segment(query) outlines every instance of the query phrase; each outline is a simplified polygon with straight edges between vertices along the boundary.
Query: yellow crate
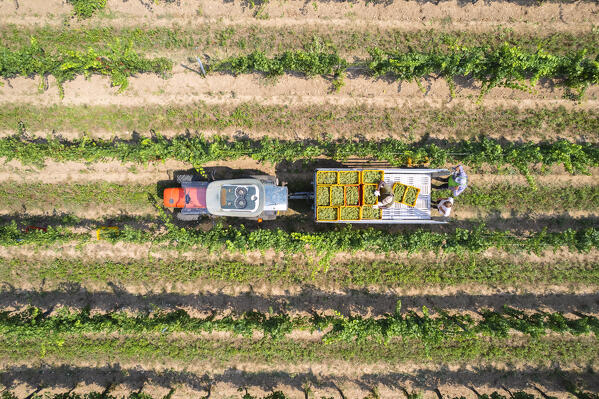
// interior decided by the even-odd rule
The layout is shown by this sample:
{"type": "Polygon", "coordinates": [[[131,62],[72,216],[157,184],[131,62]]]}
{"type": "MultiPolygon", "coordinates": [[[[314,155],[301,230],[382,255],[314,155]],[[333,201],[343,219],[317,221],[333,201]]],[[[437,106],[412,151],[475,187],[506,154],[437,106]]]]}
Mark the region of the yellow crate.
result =
{"type": "Polygon", "coordinates": [[[362,201],[361,194],[360,185],[344,185],[344,205],[347,206],[358,206],[362,205],[362,201]],[[357,189],[358,197],[358,203],[356,204],[348,204],[347,201],[347,189],[350,187],[354,187],[357,189]]]}
{"type": "Polygon", "coordinates": [[[316,192],[316,205],[319,206],[330,206],[331,204],[331,194],[330,185],[317,185],[316,192]],[[324,190],[328,191],[328,202],[325,204],[320,204],[319,201],[319,190],[324,190]]]}
{"type": "Polygon", "coordinates": [[[104,239],[104,235],[111,232],[114,233],[119,233],[119,228],[115,226],[101,226],[103,227],[99,227],[96,231],[96,236],[97,240],[100,240],[104,239]]]}
{"type": "Polygon", "coordinates": [[[398,183],[394,183],[392,187],[392,191],[394,195],[394,202],[399,203],[403,203],[403,198],[405,195],[405,191],[406,193],[407,189],[408,186],[402,183],[396,182],[398,183]],[[404,191],[404,192],[400,197],[396,196],[395,195],[395,190],[397,186],[405,186],[406,188],[404,191]]]}
{"type": "Polygon", "coordinates": [[[339,220],[346,221],[351,221],[360,220],[361,214],[361,207],[359,206],[344,206],[339,208],[339,220]],[[357,217],[356,219],[346,218],[343,217],[343,210],[346,209],[357,209],[357,217]]]}
{"type": "Polygon", "coordinates": [[[338,176],[338,171],[317,171],[316,176],[316,184],[319,185],[323,185],[338,184],[339,179],[338,176]],[[320,180],[321,176],[324,176],[328,174],[332,174],[336,175],[334,181],[328,182],[321,182],[320,180]]]}
{"type": "Polygon", "coordinates": [[[381,220],[382,218],[382,209],[378,208],[373,208],[372,205],[364,205],[366,206],[362,206],[360,210],[360,216],[361,220],[381,220]],[[378,215],[378,216],[373,218],[365,217],[364,214],[364,210],[368,208],[373,209],[374,209],[378,215]]]}
{"type": "Polygon", "coordinates": [[[337,207],[330,207],[320,206],[318,207],[317,208],[317,220],[322,221],[338,221],[339,219],[339,208],[337,207]],[[334,210],[335,214],[335,218],[333,219],[325,219],[321,218],[321,211],[326,209],[330,209],[334,210]]]}
{"type": "Polygon", "coordinates": [[[360,174],[360,183],[363,184],[377,184],[381,181],[384,181],[384,171],[382,170],[362,170],[360,174]],[[365,173],[366,172],[380,172],[380,179],[377,181],[372,182],[370,181],[366,181],[364,177],[365,173]]]}
{"type": "Polygon", "coordinates": [[[343,206],[345,203],[345,193],[344,186],[342,185],[331,185],[330,188],[330,205],[338,207],[339,206],[343,206]],[[340,204],[335,203],[334,205],[333,200],[333,191],[335,190],[341,190],[341,191],[343,195],[343,199],[340,204]]]}
{"type": "Polygon", "coordinates": [[[378,202],[376,196],[375,197],[374,202],[369,203],[367,202],[366,201],[366,191],[367,187],[373,187],[375,191],[378,185],[376,184],[363,184],[362,187],[362,204],[365,205],[374,205],[378,202]]]}
{"type": "Polygon", "coordinates": [[[339,171],[338,178],[338,182],[339,184],[348,185],[356,185],[361,183],[361,175],[360,171],[355,171],[351,170],[353,171],[339,171]],[[349,175],[355,175],[354,182],[342,182],[343,176],[347,176],[349,175]]]}
{"type": "Polygon", "coordinates": [[[421,189],[418,188],[413,186],[406,186],[409,188],[415,189],[416,191],[416,197],[413,203],[409,203],[405,202],[405,198],[407,193],[408,193],[408,189],[407,188],[402,199],[402,203],[408,206],[413,207],[414,207],[418,198],[421,189]]]}

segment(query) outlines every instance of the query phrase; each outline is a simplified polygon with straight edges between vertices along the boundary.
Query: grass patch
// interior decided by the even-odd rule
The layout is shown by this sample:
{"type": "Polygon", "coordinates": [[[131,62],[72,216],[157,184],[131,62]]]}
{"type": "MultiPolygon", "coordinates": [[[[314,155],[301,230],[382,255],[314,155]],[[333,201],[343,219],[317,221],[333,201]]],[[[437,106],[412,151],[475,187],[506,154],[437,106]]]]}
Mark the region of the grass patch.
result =
{"type": "MultiPolygon", "coordinates": [[[[528,211],[533,210],[539,212],[548,211],[565,212],[577,210],[591,211],[599,209],[599,186],[565,187],[558,187],[547,185],[539,185],[535,191],[528,186],[504,184],[498,184],[489,186],[469,186],[457,199],[457,206],[470,206],[487,210],[503,210],[528,211]]],[[[449,197],[452,193],[448,190],[433,190],[432,194],[433,200],[449,197]]]]}
{"type": "Polygon", "coordinates": [[[235,362],[258,364],[296,364],[304,362],[316,362],[347,361],[360,364],[414,362],[434,362],[460,363],[464,361],[522,361],[545,364],[549,361],[583,364],[596,362],[599,358],[595,338],[580,338],[572,339],[554,338],[502,340],[476,339],[455,340],[427,348],[416,340],[393,340],[388,346],[369,341],[358,343],[335,343],[324,345],[320,342],[309,342],[284,339],[274,341],[269,339],[265,340],[237,339],[233,341],[224,339],[214,340],[190,336],[184,339],[153,335],[101,338],[90,335],[59,335],[55,334],[39,339],[6,338],[0,339],[0,356],[5,360],[25,362],[37,361],[41,358],[50,361],[71,363],[83,360],[105,363],[118,359],[122,362],[174,362],[197,363],[199,359],[207,363],[221,366],[235,362]]]}
{"type": "Polygon", "coordinates": [[[324,288],[334,286],[360,289],[376,286],[382,289],[396,287],[416,288],[425,285],[447,286],[473,284],[508,287],[534,285],[585,284],[599,286],[599,264],[593,261],[570,261],[540,262],[512,261],[475,255],[463,256],[445,256],[441,258],[431,255],[432,261],[425,261],[404,257],[402,261],[369,262],[351,261],[326,265],[326,270],[310,261],[301,262],[289,260],[272,263],[252,263],[234,261],[211,263],[177,260],[166,261],[146,259],[117,262],[93,262],[82,259],[46,259],[40,260],[0,259],[0,271],[7,283],[19,285],[26,281],[35,286],[55,282],[94,283],[142,283],[146,284],[195,283],[214,281],[235,284],[252,284],[267,283],[279,286],[293,286],[307,283],[324,288]]]}
{"type": "Polygon", "coordinates": [[[533,137],[552,139],[557,135],[571,137],[584,135],[589,139],[599,139],[599,112],[591,110],[567,110],[562,107],[554,109],[479,108],[475,110],[467,110],[458,106],[449,108],[409,107],[382,108],[361,105],[344,107],[329,104],[306,106],[271,106],[248,102],[237,106],[223,104],[213,105],[199,103],[190,105],[180,105],[133,107],[109,106],[67,106],[63,105],[39,106],[28,104],[5,104],[0,122],[0,129],[14,132],[18,129],[38,132],[69,131],[92,134],[98,131],[117,133],[125,131],[147,132],[151,130],[162,131],[209,130],[224,131],[238,128],[289,135],[301,133],[310,137],[320,137],[323,132],[338,136],[346,136],[348,131],[381,132],[392,133],[410,142],[425,134],[430,134],[433,138],[437,132],[446,132],[459,139],[470,138],[491,132],[499,136],[511,137],[518,131],[518,139],[533,137]]]}
{"type": "MultiPolygon", "coordinates": [[[[199,46],[203,52],[225,56],[231,51],[237,53],[248,53],[254,51],[260,51],[271,54],[291,48],[300,48],[306,44],[316,41],[335,48],[344,56],[366,56],[368,48],[376,47],[388,50],[406,51],[410,49],[417,51],[447,50],[451,44],[457,43],[469,47],[486,45],[496,47],[506,42],[532,51],[536,50],[539,46],[550,52],[557,53],[587,49],[591,55],[596,54],[599,44],[599,33],[591,30],[580,33],[558,32],[543,36],[537,32],[527,33],[519,33],[509,29],[497,29],[488,32],[478,33],[464,31],[456,32],[445,32],[441,29],[409,31],[397,29],[376,29],[376,31],[364,31],[357,29],[333,27],[287,27],[283,28],[251,26],[245,27],[222,27],[206,24],[202,24],[189,28],[183,27],[169,28],[165,27],[149,28],[145,27],[123,28],[106,27],[100,28],[70,29],[49,26],[37,27],[27,27],[12,25],[5,25],[0,28],[0,44],[12,48],[28,44],[31,37],[35,37],[42,46],[53,47],[67,46],[83,49],[91,45],[101,45],[111,43],[116,37],[125,42],[131,41],[135,49],[150,51],[192,50],[199,46]]],[[[89,3],[89,0],[70,0],[79,3],[89,3]]]]}
{"type": "Polygon", "coordinates": [[[74,211],[82,211],[90,208],[99,209],[108,206],[112,208],[126,208],[133,211],[143,211],[155,214],[155,208],[147,196],[156,194],[156,185],[127,184],[123,185],[104,182],[96,182],[84,184],[56,184],[34,183],[19,183],[9,181],[0,183],[0,199],[3,209],[16,212],[22,211],[24,207],[26,210],[40,209],[44,210],[51,209],[74,211]]]}

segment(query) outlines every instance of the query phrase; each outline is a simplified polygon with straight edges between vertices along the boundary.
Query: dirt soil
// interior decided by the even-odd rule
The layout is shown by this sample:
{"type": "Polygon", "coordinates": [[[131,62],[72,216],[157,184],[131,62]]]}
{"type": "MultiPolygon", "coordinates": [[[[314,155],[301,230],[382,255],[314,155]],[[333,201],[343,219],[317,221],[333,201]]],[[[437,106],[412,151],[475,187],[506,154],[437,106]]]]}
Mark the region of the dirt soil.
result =
{"type": "Polygon", "coordinates": [[[473,396],[473,390],[488,394],[496,390],[507,396],[503,389],[522,390],[539,395],[539,388],[543,393],[561,398],[566,398],[562,384],[564,379],[571,381],[585,381],[583,388],[591,390],[598,389],[597,381],[593,377],[593,369],[574,364],[557,366],[549,364],[542,365],[493,363],[489,364],[461,364],[443,365],[402,363],[397,365],[383,364],[364,365],[358,368],[351,362],[304,364],[288,366],[239,363],[225,366],[209,365],[201,361],[184,364],[165,361],[142,365],[132,362],[98,364],[82,359],[67,365],[48,358],[36,364],[29,364],[18,362],[5,362],[0,372],[0,382],[23,397],[35,387],[41,385],[58,392],[75,388],[75,392],[82,393],[103,388],[114,383],[112,394],[125,394],[132,391],[163,395],[172,387],[176,387],[175,398],[197,397],[208,395],[215,398],[242,397],[237,388],[246,387],[252,395],[265,395],[273,391],[282,390],[292,398],[316,397],[351,398],[365,397],[376,387],[382,398],[403,397],[404,391],[422,391],[425,398],[436,398],[435,390],[448,397],[473,396]],[[304,391],[310,387],[311,396],[304,391]]]}
{"type": "Polygon", "coordinates": [[[243,75],[236,77],[226,74],[211,74],[205,79],[177,64],[175,64],[171,78],[165,79],[155,75],[146,75],[130,78],[129,88],[119,95],[116,88],[111,88],[109,79],[95,75],[88,79],[78,77],[64,84],[65,92],[64,99],[60,99],[57,86],[53,78],[49,78],[50,88],[44,92],[38,91],[39,79],[18,77],[9,80],[0,90],[0,102],[23,103],[46,105],[58,103],[69,105],[101,105],[110,104],[128,106],[142,106],[146,104],[188,104],[203,101],[208,104],[240,104],[246,102],[258,102],[265,105],[312,105],[325,104],[348,105],[391,106],[399,107],[424,105],[439,107],[451,104],[474,108],[480,105],[488,107],[519,107],[523,108],[563,106],[568,109],[598,109],[599,86],[593,86],[589,88],[582,103],[564,98],[564,89],[547,84],[540,85],[531,93],[504,88],[494,88],[477,103],[480,92],[478,83],[470,82],[458,83],[455,100],[451,98],[447,82],[443,79],[430,79],[423,83],[425,90],[424,94],[416,83],[396,82],[351,75],[338,93],[330,93],[331,81],[321,77],[306,78],[289,75],[282,76],[275,82],[261,78],[257,75],[243,75]]]}
{"type": "Polygon", "coordinates": [[[37,24],[41,23],[59,25],[66,21],[73,26],[100,25],[126,26],[147,24],[153,26],[187,25],[197,23],[210,23],[224,25],[290,26],[297,25],[359,26],[365,29],[384,28],[418,29],[437,28],[483,31],[492,29],[498,25],[512,29],[545,32],[564,31],[575,32],[590,29],[599,22],[599,11],[593,2],[581,1],[572,3],[523,1],[478,1],[474,3],[458,1],[425,2],[411,1],[367,2],[331,2],[321,0],[310,2],[300,0],[272,1],[264,7],[250,7],[248,2],[243,1],[183,0],[173,3],[158,4],[144,1],[132,1],[108,0],[105,11],[92,21],[82,21],[71,19],[72,7],[64,2],[39,0],[19,1],[1,0],[0,17],[5,23],[20,24],[37,24]]]}

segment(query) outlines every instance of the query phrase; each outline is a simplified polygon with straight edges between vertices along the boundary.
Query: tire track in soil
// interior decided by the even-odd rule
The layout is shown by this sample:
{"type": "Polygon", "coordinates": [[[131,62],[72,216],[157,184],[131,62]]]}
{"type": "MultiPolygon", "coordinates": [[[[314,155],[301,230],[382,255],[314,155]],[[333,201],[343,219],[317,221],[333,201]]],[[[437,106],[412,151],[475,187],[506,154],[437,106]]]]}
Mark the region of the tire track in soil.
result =
{"type": "MultiPolygon", "coordinates": [[[[529,388],[529,380],[522,377],[541,374],[557,385],[564,380],[555,381],[555,373],[561,371],[568,375],[588,376],[585,382],[592,389],[597,386],[597,381],[587,365],[580,365],[574,362],[552,365],[549,361],[541,363],[517,361],[508,363],[499,361],[491,362],[478,361],[449,363],[445,362],[435,364],[426,360],[417,363],[406,361],[399,363],[360,363],[356,368],[356,361],[304,362],[293,364],[266,364],[251,362],[217,363],[195,358],[193,362],[179,362],[166,358],[160,360],[148,359],[142,363],[123,358],[117,366],[105,366],[111,362],[97,362],[92,359],[80,358],[69,362],[68,368],[74,367],[82,368],[86,371],[100,367],[116,367],[121,376],[125,376],[122,370],[154,370],[171,374],[181,373],[205,376],[209,372],[216,382],[234,381],[237,388],[248,378],[259,386],[275,389],[283,384],[288,384],[298,389],[308,380],[318,379],[327,384],[337,380],[346,393],[345,387],[355,384],[360,388],[366,390],[375,385],[379,385],[381,397],[386,397],[385,388],[412,384],[421,389],[434,389],[440,384],[448,384],[463,395],[472,393],[465,387],[457,385],[479,382],[486,388],[491,387],[500,390],[504,386],[529,388]]],[[[44,366],[65,368],[64,362],[48,356],[44,360],[44,366]]],[[[15,362],[7,359],[4,363],[4,367],[23,365],[31,368],[31,364],[20,360],[15,362]]],[[[202,378],[201,383],[193,376],[191,382],[206,384],[202,378]]],[[[561,386],[556,386],[557,391],[561,391],[561,386]]]]}
{"type": "Polygon", "coordinates": [[[94,75],[89,79],[80,76],[64,84],[65,92],[64,99],[60,99],[55,79],[50,77],[50,88],[41,94],[38,89],[39,78],[17,77],[9,80],[0,90],[2,103],[21,103],[41,105],[61,104],[66,105],[102,105],[141,106],[149,104],[190,104],[197,103],[237,105],[247,102],[257,102],[264,105],[311,105],[328,104],[344,106],[363,105],[381,107],[414,107],[418,106],[443,107],[448,104],[474,110],[481,106],[486,107],[520,108],[563,107],[567,109],[586,109],[593,110],[599,108],[599,86],[592,86],[587,90],[584,101],[580,103],[564,98],[565,92],[563,88],[553,86],[549,83],[540,85],[531,93],[498,87],[492,89],[478,102],[480,92],[477,83],[466,82],[463,86],[459,81],[455,98],[451,98],[446,80],[430,78],[424,81],[425,95],[415,82],[389,82],[384,79],[372,79],[364,77],[349,77],[338,93],[329,93],[331,81],[321,77],[306,78],[284,75],[275,82],[266,80],[255,74],[235,76],[224,74],[211,74],[205,79],[175,63],[172,77],[165,79],[155,75],[145,75],[129,78],[130,86],[122,93],[117,95],[117,89],[110,87],[109,78],[94,75]]]}
{"type": "Polygon", "coordinates": [[[304,388],[307,380],[315,397],[337,397],[342,391],[345,397],[367,397],[373,387],[377,387],[382,398],[404,396],[402,389],[424,391],[425,397],[433,396],[436,388],[446,397],[469,397],[472,393],[470,386],[480,392],[507,389],[526,391],[537,396],[539,392],[529,387],[533,380],[545,394],[561,398],[567,398],[560,379],[555,377],[556,371],[567,381],[584,381],[588,389],[597,390],[597,383],[591,371],[576,366],[556,367],[533,366],[525,368],[526,364],[518,364],[518,373],[511,373],[510,365],[499,363],[495,364],[433,365],[403,365],[380,371],[367,365],[363,373],[361,367],[348,367],[340,371],[340,367],[330,371],[330,365],[320,365],[313,371],[306,365],[284,368],[279,372],[257,365],[248,370],[246,365],[232,368],[228,365],[219,365],[208,374],[206,369],[190,364],[188,369],[178,365],[171,370],[160,364],[153,368],[147,364],[126,363],[122,365],[95,365],[82,360],[70,365],[51,361],[38,366],[16,361],[8,361],[0,371],[4,384],[24,398],[31,391],[30,387],[44,386],[53,391],[58,389],[69,390],[76,386],[74,393],[98,392],[98,387],[112,386],[111,394],[127,396],[131,391],[142,391],[155,397],[163,397],[173,385],[178,387],[172,398],[185,398],[205,396],[208,392],[215,398],[230,398],[239,396],[238,387],[247,387],[253,396],[265,396],[276,390],[283,390],[288,397],[299,397],[304,395],[304,388]]]}
{"type": "MultiPolygon", "coordinates": [[[[109,16],[97,16],[87,21],[70,20],[69,24],[76,27],[83,27],[91,25],[134,26],[142,24],[153,26],[166,26],[205,23],[227,26],[246,25],[265,27],[306,26],[352,26],[367,30],[392,28],[410,30],[438,28],[458,30],[489,31],[500,25],[506,29],[546,32],[564,31],[573,32],[592,29],[599,21],[599,9],[591,2],[579,2],[571,4],[558,2],[531,3],[527,6],[503,1],[464,3],[457,1],[443,1],[439,4],[397,1],[386,4],[373,5],[362,2],[318,2],[312,4],[297,0],[268,4],[263,9],[264,18],[255,18],[256,9],[250,9],[234,2],[203,1],[199,2],[183,1],[178,5],[145,5],[141,2],[123,2],[115,0],[108,0],[106,8],[109,16]]],[[[0,17],[5,23],[23,25],[62,25],[72,12],[71,5],[55,1],[30,0],[18,8],[8,6],[0,10],[0,17]]]]}

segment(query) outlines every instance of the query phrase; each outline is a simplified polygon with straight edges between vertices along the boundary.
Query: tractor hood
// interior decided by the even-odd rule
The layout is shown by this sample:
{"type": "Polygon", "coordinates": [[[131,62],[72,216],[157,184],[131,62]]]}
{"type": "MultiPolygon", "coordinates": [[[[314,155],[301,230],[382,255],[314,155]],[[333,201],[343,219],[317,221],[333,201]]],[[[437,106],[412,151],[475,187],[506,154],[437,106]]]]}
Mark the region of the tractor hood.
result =
{"type": "Polygon", "coordinates": [[[217,181],[209,183],[206,192],[206,206],[209,213],[218,216],[245,217],[255,217],[259,215],[263,212],[265,204],[265,188],[263,183],[255,179],[247,178],[249,179],[238,179],[217,181]]]}

